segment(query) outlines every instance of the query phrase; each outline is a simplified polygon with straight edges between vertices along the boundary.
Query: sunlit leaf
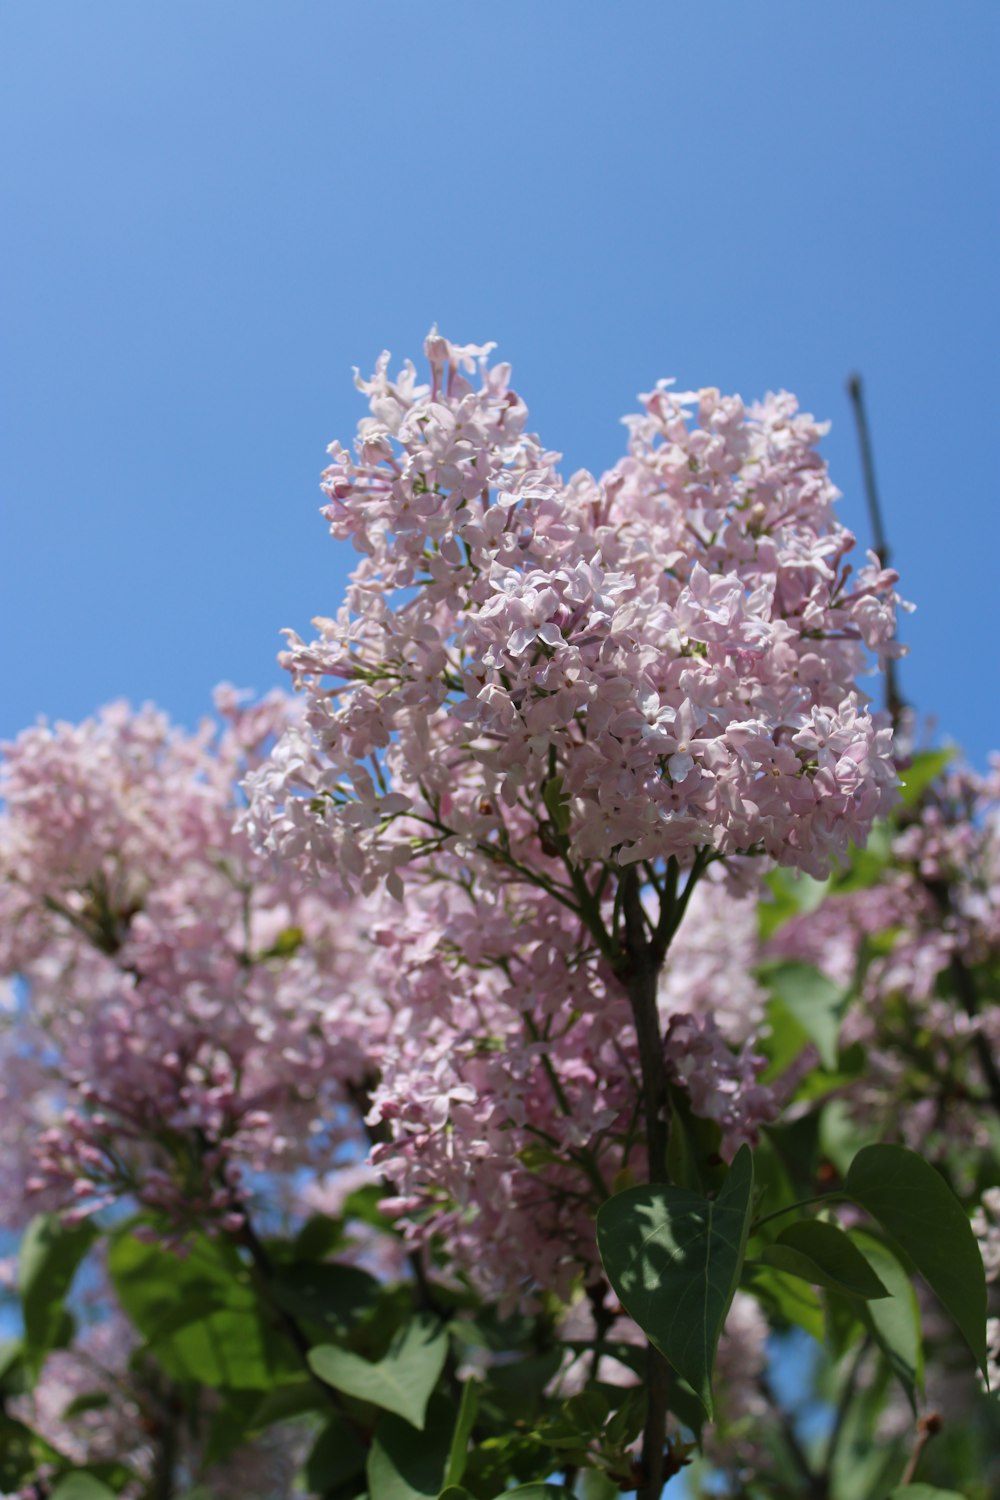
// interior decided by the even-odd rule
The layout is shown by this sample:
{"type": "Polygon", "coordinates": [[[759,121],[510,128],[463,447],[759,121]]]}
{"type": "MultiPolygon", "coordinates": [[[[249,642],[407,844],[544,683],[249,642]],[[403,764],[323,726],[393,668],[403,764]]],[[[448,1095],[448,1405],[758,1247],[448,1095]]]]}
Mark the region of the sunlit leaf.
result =
{"type": "Polygon", "coordinates": [[[738,1153],[716,1200],[668,1186],[652,1185],[630,1189],[608,1200],[599,1211],[597,1225],[600,1253],[610,1281],[626,1309],[677,1372],[687,1380],[710,1416],[712,1412],[711,1371],[718,1339],[740,1276],[750,1218],[753,1170],[750,1150],[744,1146],[738,1153]]]}
{"type": "Polygon", "coordinates": [[[268,1391],[278,1380],[300,1369],[291,1349],[275,1329],[238,1258],[229,1255],[220,1243],[199,1237],[188,1241],[184,1257],[140,1240],[130,1233],[122,1233],[114,1239],[108,1257],[108,1269],[123,1307],[169,1375],[178,1380],[237,1390],[268,1391]]]}

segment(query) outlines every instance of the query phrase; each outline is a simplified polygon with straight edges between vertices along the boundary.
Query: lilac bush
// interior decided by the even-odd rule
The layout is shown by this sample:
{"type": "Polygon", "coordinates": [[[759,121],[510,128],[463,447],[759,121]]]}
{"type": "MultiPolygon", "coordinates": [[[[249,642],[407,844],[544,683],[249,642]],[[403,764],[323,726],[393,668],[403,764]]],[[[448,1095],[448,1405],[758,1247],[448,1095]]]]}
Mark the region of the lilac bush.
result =
{"type": "Polygon", "coordinates": [[[0,973],[13,981],[4,1027],[3,1224],[23,1237],[16,1283],[24,1334],[1,1363],[0,1488],[22,1495],[149,1497],[244,1495],[492,1500],[516,1485],[527,1500],[631,1491],[653,1500],[682,1469],[701,1494],[884,1500],[927,1476],[984,1498],[995,1475],[996,1408],[976,1384],[996,1371],[996,1324],[985,1321],[996,1264],[1000,1094],[994,995],[998,965],[996,784],[899,742],[863,682],[898,656],[896,575],[871,554],[858,567],[818,445],[825,429],[783,393],[756,403],[659,384],[627,422],[624,455],[606,475],[563,474],[489,346],[457,346],[431,333],[424,384],[412,365],[356,382],[370,404],[352,451],[333,443],[323,482],[329,531],[358,554],[343,606],[282,655],[296,693],[253,704],[220,689],[214,718],[190,735],[154,709],[116,705],[81,725],[35,726],[4,749],[0,829],[0,973]],[[780,1386],[791,1356],[813,1403],[805,1409],[780,1386]]]}

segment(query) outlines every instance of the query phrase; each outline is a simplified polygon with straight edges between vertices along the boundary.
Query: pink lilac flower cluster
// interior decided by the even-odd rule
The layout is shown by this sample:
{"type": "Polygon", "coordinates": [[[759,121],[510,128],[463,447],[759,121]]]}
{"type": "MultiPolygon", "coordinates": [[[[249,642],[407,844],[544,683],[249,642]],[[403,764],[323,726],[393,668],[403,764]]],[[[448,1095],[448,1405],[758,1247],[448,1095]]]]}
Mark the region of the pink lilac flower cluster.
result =
{"type": "MultiPolygon", "coordinates": [[[[981,1203],[973,1217],[973,1226],[979,1242],[988,1282],[994,1290],[1000,1282],[1000,1187],[991,1187],[984,1192],[981,1203]]],[[[991,1316],[987,1323],[988,1369],[990,1387],[994,1394],[1000,1393],[1000,1316],[991,1316]]]]}
{"type": "MultiPolygon", "coordinates": [[[[392,995],[394,1015],[370,1118],[375,1133],[385,1136],[372,1157],[394,1189],[385,1207],[398,1214],[410,1240],[434,1239],[486,1295],[511,1300],[545,1286],[565,1296],[581,1269],[597,1263],[593,1224],[595,1185],[598,1203],[625,1159],[635,1088],[627,1002],[571,913],[522,886],[498,886],[473,898],[450,880],[409,888],[404,910],[388,910],[373,934],[377,949],[374,976],[392,995]]],[[[643,1162],[642,1147],[632,1140],[638,1164],[643,1162]]]]}
{"type": "MultiPolygon", "coordinates": [[[[640,1179],[647,1169],[645,1141],[636,1116],[639,1062],[627,997],[584,925],[567,908],[525,883],[483,882],[471,893],[459,865],[446,855],[438,864],[439,879],[410,883],[402,909],[390,900],[372,927],[374,981],[391,1001],[392,1017],[369,1122],[379,1141],[372,1158],[393,1187],[386,1203],[413,1244],[433,1240],[484,1294],[508,1302],[531,1298],[540,1286],[568,1296],[576,1280],[599,1271],[593,1223],[595,1209],[625,1171],[640,1179]]],[[[751,899],[735,900],[721,883],[710,882],[696,896],[690,921],[678,937],[660,1000],[668,1077],[689,1094],[696,1113],[720,1123],[727,1158],[776,1113],[774,1097],[757,1079],[763,1064],[751,1045],[763,998],[745,968],[755,908],[751,899]],[[699,941],[702,920],[708,930],[724,903],[733,910],[735,942],[709,959],[699,941]]]]}
{"type": "MultiPolygon", "coordinates": [[[[308,1424],[285,1423],[270,1428],[219,1461],[205,1460],[206,1439],[211,1438],[211,1420],[218,1403],[215,1393],[204,1389],[199,1396],[199,1406],[181,1414],[175,1394],[152,1363],[136,1357],[138,1336],[102,1283],[88,1297],[89,1317],[71,1347],[50,1352],[31,1392],[9,1399],[10,1414],[26,1423],[69,1462],[79,1466],[126,1465],[132,1476],[118,1492],[123,1500],[142,1500],[156,1481],[158,1451],[165,1447],[175,1455],[174,1463],[218,1500],[229,1497],[287,1500],[306,1493],[296,1481],[315,1434],[308,1424]]],[[[30,1485],[17,1500],[38,1500],[39,1486],[30,1485]]]]}
{"type": "MultiPolygon", "coordinates": [[[[767,1345],[771,1330],[757,1300],[745,1292],[736,1291],[719,1342],[714,1369],[716,1404],[715,1419],[702,1430],[700,1446],[715,1471],[735,1472],[759,1469],[775,1424],[775,1414],[767,1399],[763,1382],[769,1363],[767,1345]]],[[[606,1346],[645,1347],[645,1336],[636,1323],[623,1314],[614,1294],[608,1294],[599,1307],[606,1326],[600,1333],[591,1298],[580,1293],[567,1308],[558,1331],[567,1347],[561,1368],[549,1386],[549,1393],[565,1399],[581,1391],[594,1376],[606,1385],[626,1388],[642,1384],[636,1369],[606,1352],[595,1361],[590,1345],[597,1339],[606,1346]]],[[[679,1423],[673,1423],[675,1440],[682,1441],[684,1435],[679,1423]]]]}
{"type": "MultiPolygon", "coordinates": [[[[375,1088],[367,1129],[378,1142],[374,1160],[412,1242],[433,1238],[486,1291],[509,1300],[542,1286],[564,1289],[597,1266],[592,1209],[621,1170],[644,1171],[644,1146],[634,1118],[638,1061],[625,995],[578,915],[531,885],[481,878],[473,893],[463,860],[443,850],[431,878],[411,886],[403,909],[383,895],[348,903],[336,881],[304,886],[294,870],[278,871],[233,830],[235,782],[289,716],[281,700],[246,710],[226,691],[218,699],[228,727],[185,735],[152,709],[112,708],[82,725],[28,730],[7,752],[2,771],[6,810],[0,822],[0,966],[27,980],[27,1002],[11,1006],[1,1040],[12,1066],[5,1070],[5,1220],[14,1225],[45,1207],[89,1214],[125,1192],[181,1223],[208,1220],[234,1229],[254,1173],[268,1172],[269,1192],[311,1212],[343,1188],[339,1169],[325,1195],[296,1169],[330,1172],[339,1140],[375,1088]],[[517,1262],[504,1249],[513,1233],[523,1248],[517,1262]]],[[[747,974],[754,905],[706,879],[677,945],[660,998],[669,1074],[723,1130],[727,1155],[774,1113],[752,1047],[762,996],[747,974]],[[717,942],[728,914],[730,942],[717,942]]]]}
{"type": "Polygon", "coordinates": [[[873,558],[852,577],[848,557],[855,539],[834,517],[836,493],[815,445],[825,429],[782,393],[750,407],[715,390],[676,394],[662,381],[628,422],[628,453],[601,480],[582,470],[563,480],[552,454],[526,429],[527,411],[504,364],[488,364],[489,347],[457,346],[434,334],[425,343],[431,383],[420,386],[411,364],[393,381],[384,354],[371,380],[357,382],[371,403],[352,454],[335,442],[324,480],[331,533],[361,553],[342,610],[307,644],[290,631],[285,664],[307,696],[307,715],[249,783],[256,836],[284,855],[330,868],[369,889],[382,878],[399,894],[402,868],[444,838],[470,849],[521,852],[516,813],[544,820],[543,788],[557,779],[565,802],[570,857],[577,861],[691,860],[699,846],[725,854],[753,849],[818,875],[889,806],[895,782],[888,729],[855,686],[869,654],[895,655],[896,577],[873,558]]]}
{"type": "Polygon", "coordinates": [[[961,765],[951,769],[923,800],[918,813],[894,843],[894,856],[905,867],[909,867],[937,906],[948,946],[972,967],[989,959],[1000,950],[1000,755],[994,755],[985,776],[961,765]]]}
{"type": "Polygon", "coordinates": [[[311,888],[271,867],[234,828],[237,782],[288,722],[288,703],[277,697],[248,709],[231,690],[221,690],[217,704],[225,722],[221,731],[208,720],[196,734],[182,733],[156,711],[116,705],[80,725],[37,726],[7,746],[0,774],[0,971],[26,980],[27,1000],[9,1011],[2,1044],[13,1067],[4,1085],[22,1141],[2,1214],[13,1225],[43,1206],[74,1206],[77,1214],[94,1212],[124,1192],[178,1220],[236,1225],[254,1172],[289,1172],[316,1159],[328,1161],[339,1133],[359,1134],[358,1115],[343,1105],[369,1078],[385,1008],[371,986],[338,889],[311,888]]]}
{"type": "Polygon", "coordinates": [[[79,1466],[112,1462],[127,1464],[136,1476],[124,1492],[127,1500],[137,1500],[149,1479],[153,1459],[146,1397],[130,1363],[139,1338],[112,1300],[100,1310],[100,1315],[83,1327],[71,1348],[51,1351],[31,1392],[11,1399],[10,1414],[26,1422],[68,1460],[79,1466]]]}
{"type": "Polygon", "coordinates": [[[250,837],[288,863],[370,895],[383,885],[399,903],[377,930],[393,1017],[371,1121],[384,1137],[376,1153],[412,1235],[436,1234],[497,1293],[510,1289],[510,1259],[500,1248],[517,1222],[526,1282],[557,1286],[593,1262],[592,1202],[625,1166],[643,1171],[643,1131],[635,1123],[639,1060],[620,958],[622,871],[638,867],[652,929],[684,889],[684,871],[724,860],[727,882],[697,894],[688,927],[707,936],[672,954],[660,998],[666,1077],[688,1090],[695,1110],[720,1122],[728,1152],[775,1113],[753,1045],[763,999],[746,974],[753,945],[752,902],[731,930],[724,910],[748,879],[737,856],[761,853],[818,874],[890,804],[895,786],[888,726],[870,713],[855,681],[872,656],[895,655],[895,576],[871,560],[852,581],[847,557],[854,539],[834,518],[835,491],[815,447],[823,429],[782,394],[749,409],[715,391],[674,395],[666,383],[644,398],[622,461],[599,481],[581,470],[567,480],[527,425],[527,409],[487,347],[455,346],[433,333],[425,347],[431,379],[421,386],[411,364],[393,381],[384,355],[370,381],[357,381],[371,404],[352,454],[334,443],[324,480],[331,533],[360,553],[342,610],[307,644],[290,631],[285,663],[305,698],[305,712],[246,781],[250,837]]]}
{"type": "Polygon", "coordinates": [[[723,1131],[723,1154],[729,1159],[742,1143],[755,1144],[760,1126],[777,1118],[778,1102],[772,1089],[758,1081],[767,1061],[756,1049],[764,1025],[766,994],[754,975],[759,959],[757,892],[737,894],[711,870],[696,888],[660,976],[658,997],[668,1075],[687,1090],[695,1115],[718,1122],[723,1131]]]}
{"type": "Polygon", "coordinates": [[[984,777],[965,767],[950,769],[904,817],[881,882],[871,889],[831,893],[816,908],[785,923],[768,944],[768,955],[809,961],[846,989],[860,985],[862,1003],[848,1011],[843,1034],[844,1043],[861,1042],[866,1048],[866,1073],[852,1091],[852,1102],[916,1149],[927,1150],[932,1131],[985,1140],[981,1112],[970,1105],[983,1094],[983,1058],[1000,1054],[1000,1014],[990,993],[977,993],[1000,952],[1000,763],[984,777]],[[922,1070],[917,1095],[909,1083],[915,1064],[922,1070]]]}

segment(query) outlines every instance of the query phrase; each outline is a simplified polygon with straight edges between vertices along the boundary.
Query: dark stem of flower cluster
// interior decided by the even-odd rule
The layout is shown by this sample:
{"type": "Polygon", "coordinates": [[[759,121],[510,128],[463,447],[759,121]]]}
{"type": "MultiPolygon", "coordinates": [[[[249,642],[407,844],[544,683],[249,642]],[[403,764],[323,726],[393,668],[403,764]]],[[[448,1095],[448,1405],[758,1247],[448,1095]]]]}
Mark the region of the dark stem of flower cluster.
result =
{"type": "Polygon", "coordinates": [[[180,1414],[175,1393],[169,1390],[165,1395],[156,1417],[153,1438],[154,1455],[145,1500],[174,1500],[176,1471],[179,1456],[178,1431],[180,1414]]]}
{"type": "Polygon", "coordinates": [[[327,1403],[337,1415],[344,1417],[352,1427],[358,1430],[358,1424],[347,1409],[339,1391],[325,1382],[313,1369],[309,1361],[312,1342],[295,1317],[283,1307],[273,1290],[273,1267],[268,1252],[249,1219],[245,1215],[243,1226],[234,1236],[234,1241],[248,1251],[256,1284],[283,1332],[296,1352],[305,1370],[324,1396],[327,1403]]]}
{"type": "MultiPolygon", "coordinates": [[[[954,952],[950,961],[950,970],[957,997],[970,1020],[976,1023],[981,1013],[981,1006],[975,977],[960,952],[954,952]]],[[[1000,1073],[989,1040],[978,1025],[973,1032],[972,1043],[993,1108],[1000,1114],[1000,1073]]],[[[932,879],[924,877],[923,884],[945,922],[954,915],[951,887],[946,879],[932,879]]]]}
{"type": "MultiPolygon", "coordinates": [[[[874,548],[883,567],[889,567],[891,554],[884,527],[882,510],[876,480],[873,454],[861,376],[855,372],[848,378],[847,389],[852,406],[857,431],[866,499],[874,548]]],[[[900,692],[896,662],[891,656],[885,663],[885,705],[894,725],[898,724],[906,704],[900,692]]]]}
{"type": "MultiPolygon", "coordinates": [[[[952,955],[950,967],[957,995],[970,1020],[976,1021],[980,1015],[980,1003],[975,979],[972,972],[959,953],[952,955]]],[[[973,1046],[994,1108],[1000,1115],[1000,1075],[989,1040],[980,1028],[973,1032],[973,1046]]]]}
{"type": "MultiPolygon", "coordinates": [[[[664,1115],[666,1081],[657,1000],[657,985],[662,956],[646,934],[639,882],[634,868],[623,875],[622,910],[625,933],[622,974],[632,1009],[640,1060],[649,1165],[649,1180],[654,1183],[666,1183],[667,1124],[664,1115]]],[[[659,1500],[664,1486],[664,1456],[668,1394],[668,1367],[661,1353],[650,1343],[647,1350],[647,1410],[642,1449],[642,1478],[637,1489],[638,1500],[659,1500]]]]}

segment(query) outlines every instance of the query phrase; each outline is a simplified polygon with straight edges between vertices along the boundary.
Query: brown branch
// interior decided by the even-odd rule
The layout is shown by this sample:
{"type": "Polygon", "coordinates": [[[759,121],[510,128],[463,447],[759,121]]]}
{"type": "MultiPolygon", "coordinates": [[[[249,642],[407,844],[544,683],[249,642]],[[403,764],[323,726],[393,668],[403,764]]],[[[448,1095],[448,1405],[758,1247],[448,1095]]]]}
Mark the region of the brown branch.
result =
{"type": "MultiPolygon", "coordinates": [[[[949,967],[956,995],[967,1016],[975,1023],[979,1018],[981,1011],[974,974],[958,951],[952,953],[949,967]]],[[[1000,1073],[990,1043],[980,1027],[976,1026],[973,1032],[973,1045],[993,1107],[1000,1115],[1000,1073]]],[[[922,884],[935,903],[944,922],[955,913],[948,880],[923,877],[922,884]]]]}
{"type": "MultiPolygon", "coordinates": [[[[653,1184],[667,1181],[666,1162],[667,1128],[663,1113],[666,1096],[666,1081],[657,1000],[657,984],[660,964],[647,937],[637,872],[633,866],[622,877],[622,911],[625,932],[624,953],[619,975],[627,991],[635,1025],[640,1062],[649,1164],[648,1177],[653,1184]]],[[[644,1428],[641,1467],[642,1480],[637,1489],[637,1500],[659,1500],[665,1481],[664,1457],[668,1395],[668,1367],[661,1353],[649,1342],[647,1346],[647,1414],[644,1428]]]]}
{"type": "Polygon", "coordinates": [[[912,1453],[901,1478],[900,1485],[904,1486],[913,1482],[924,1451],[931,1438],[942,1430],[943,1420],[939,1413],[932,1412],[919,1419],[917,1426],[917,1436],[912,1453]]]}
{"type": "Polygon", "coordinates": [[[248,1251],[258,1287],[285,1335],[295,1350],[304,1368],[333,1411],[346,1420],[358,1435],[366,1436],[365,1431],[348,1409],[340,1392],[321,1378],[312,1367],[309,1358],[312,1342],[296,1318],[282,1304],[273,1289],[273,1267],[268,1252],[256,1232],[244,1208],[242,1229],[233,1232],[232,1239],[248,1251]]]}
{"type": "MultiPolygon", "coordinates": [[[[856,425],[868,514],[874,548],[883,567],[889,567],[891,554],[884,526],[882,509],[876,480],[872,448],[861,376],[854,372],[848,379],[847,390],[852,406],[856,425]]],[[[890,657],[885,662],[885,706],[894,724],[898,724],[906,704],[899,687],[896,660],[890,657]]]]}

